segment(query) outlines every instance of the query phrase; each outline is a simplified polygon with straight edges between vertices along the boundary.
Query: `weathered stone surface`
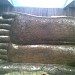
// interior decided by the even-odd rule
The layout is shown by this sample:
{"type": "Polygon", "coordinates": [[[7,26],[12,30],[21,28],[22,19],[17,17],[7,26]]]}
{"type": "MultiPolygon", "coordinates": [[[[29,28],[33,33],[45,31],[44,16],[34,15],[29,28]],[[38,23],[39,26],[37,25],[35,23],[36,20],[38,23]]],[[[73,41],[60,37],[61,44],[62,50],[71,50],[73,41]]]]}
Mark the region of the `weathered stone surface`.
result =
{"type": "Polygon", "coordinates": [[[29,64],[25,63],[3,63],[5,64],[0,64],[0,74],[2,75],[6,74],[4,75],[11,75],[9,74],[14,75],[12,74],[17,75],[44,75],[42,74],[51,75],[75,75],[75,68],[73,67],[62,65],[61,65],[53,64],[55,65],[51,64],[42,64],[28,63],[29,64]]]}
{"type": "Polygon", "coordinates": [[[0,29],[0,36],[4,35],[5,36],[9,36],[10,33],[9,30],[4,29],[0,29]]]}
{"type": "Polygon", "coordinates": [[[10,42],[10,38],[11,37],[7,36],[2,35],[1,37],[0,35],[0,43],[9,43],[10,42]]]}
{"type": "Polygon", "coordinates": [[[5,12],[5,14],[4,12],[2,16],[4,20],[5,19],[15,18],[15,15],[17,14],[13,13],[5,12]]]}
{"type": "Polygon", "coordinates": [[[10,23],[14,20],[12,19],[0,19],[0,24],[12,24],[10,23]]]}
{"type": "Polygon", "coordinates": [[[8,56],[6,55],[0,54],[0,59],[7,60],[8,60],[8,56]]]}
{"type": "Polygon", "coordinates": [[[6,43],[0,43],[0,49],[8,49],[8,45],[10,44],[6,43]]]}
{"type": "Polygon", "coordinates": [[[11,41],[16,44],[75,44],[75,18],[71,17],[58,17],[54,18],[50,17],[52,18],[45,17],[41,17],[35,16],[24,14],[18,13],[20,14],[16,14],[16,18],[15,16],[14,20],[11,25],[11,41]]]}
{"type": "Polygon", "coordinates": [[[7,55],[7,50],[3,49],[0,49],[0,54],[7,55]]]}
{"type": "Polygon", "coordinates": [[[5,29],[10,30],[11,25],[7,24],[0,24],[0,29],[5,29]]]}
{"type": "Polygon", "coordinates": [[[17,62],[21,63],[25,62],[26,63],[38,63],[53,64],[67,64],[68,65],[73,64],[74,66],[75,62],[75,46],[68,45],[64,46],[66,45],[26,45],[20,46],[22,45],[15,45],[13,44],[8,47],[10,47],[8,51],[8,57],[9,61],[13,62],[17,62]]]}

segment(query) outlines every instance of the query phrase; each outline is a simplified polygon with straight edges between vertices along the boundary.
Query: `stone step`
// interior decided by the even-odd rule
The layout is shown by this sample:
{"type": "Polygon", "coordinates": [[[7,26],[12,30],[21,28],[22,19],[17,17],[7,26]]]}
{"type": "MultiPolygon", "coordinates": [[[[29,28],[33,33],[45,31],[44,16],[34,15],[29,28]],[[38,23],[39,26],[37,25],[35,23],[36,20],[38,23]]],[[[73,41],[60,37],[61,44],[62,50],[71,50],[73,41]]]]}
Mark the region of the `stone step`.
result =
{"type": "Polygon", "coordinates": [[[0,29],[5,29],[10,30],[11,25],[7,24],[0,24],[0,29]]]}
{"type": "Polygon", "coordinates": [[[7,60],[9,58],[7,57],[9,56],[5,55],[0,54],[0,59],[7,60]]]}
{"type": "Polygon", "coordinates": [[[0,19],[0,24],[5,24],[3,23],[7,24],[11,24],[11,21],[13,21],[13,19],[0,19]]]}
{"type": "Polygon", "coordinates": [[[0,36],[0,42],[3,43],[9,43],[10,41],[10,37],[8,36],[0,36]]]}
{"type": "Polygon", "coordinates": [[[0,59],[0,64],[8,62],[6,61],[8,60],[4,60],[0,59]]]}
{"type": "Polygon", "coordinates": [[[16,13],[7,13],[9,12],[5,13],[1,16],[5,19],[12,18],[16,17],[16,13]]]}
{"type": "Polygon", "coordinates": [[[11,31],[4,29],[0,29],[0,35],[9,36],[9,32],[11,31]]]}
{"type": "Polygon", "coordinates": [[[7,51],[8,47],[8,43],[0,43],[0,49],[6,49],[7,51]]]}
{"type": "Polygon", "coordinates": [[[7,55],[7,50],[5,49],[0,49],[0,54],[7,55]]]}

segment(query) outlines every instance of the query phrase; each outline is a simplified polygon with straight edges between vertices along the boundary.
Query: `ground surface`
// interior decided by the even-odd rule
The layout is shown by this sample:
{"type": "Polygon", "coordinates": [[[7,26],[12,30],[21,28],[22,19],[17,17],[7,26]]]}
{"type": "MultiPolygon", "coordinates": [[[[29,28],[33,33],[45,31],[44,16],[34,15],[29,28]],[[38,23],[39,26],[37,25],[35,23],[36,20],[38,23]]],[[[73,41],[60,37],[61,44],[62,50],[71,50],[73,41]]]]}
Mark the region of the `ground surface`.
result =
{"type": "Polygon", "coordinates": [[[67,66],[63,65],[49,64],[42,64],[28,63],[1,63],[0,66],[0,74],[3,75],[75,75],[75,67],[67,66]]]}

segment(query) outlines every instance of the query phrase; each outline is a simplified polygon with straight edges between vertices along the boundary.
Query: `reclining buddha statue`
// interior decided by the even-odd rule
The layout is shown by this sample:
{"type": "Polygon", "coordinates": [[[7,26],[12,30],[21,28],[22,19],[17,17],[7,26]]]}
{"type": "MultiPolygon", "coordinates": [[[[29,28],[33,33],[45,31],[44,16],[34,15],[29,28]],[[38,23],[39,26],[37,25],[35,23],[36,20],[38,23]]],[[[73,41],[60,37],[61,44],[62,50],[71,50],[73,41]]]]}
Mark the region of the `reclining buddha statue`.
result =
{"type": "Polygon", "coordinates": [[[52,64],[61,64],[70,65],[75,63],[75,45],[74,47],[75,43],[75,18],[73,17],[66,17],[68,16],[62,17],[64,16],[56,17],[46,17],[31,15],[23,13],[14,12],[12,13],[7,13],[2,16],[4,18],[2,19],[9,20],[5,22],[11,25],[10,30],[10,40],[7,53],[8,57],[8,61],[12,62],[25,63],[23,62],[28,63],[35,63],[52,64]],[[7,22],[9,21],[10,21],[11,22],[7,22]],[[11,19],[13,20],[10,20],[11,19]]]}

